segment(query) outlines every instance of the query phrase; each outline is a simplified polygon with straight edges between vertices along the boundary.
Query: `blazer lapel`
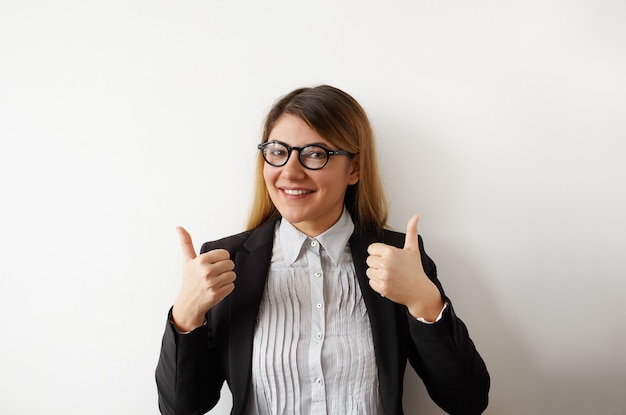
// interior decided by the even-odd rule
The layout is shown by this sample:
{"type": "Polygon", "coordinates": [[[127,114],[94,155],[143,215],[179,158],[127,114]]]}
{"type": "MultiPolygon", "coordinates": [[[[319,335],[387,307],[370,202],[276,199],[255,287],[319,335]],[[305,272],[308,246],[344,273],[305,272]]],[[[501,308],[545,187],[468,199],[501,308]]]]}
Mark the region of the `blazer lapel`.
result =
{"type": "Polygon", "coordinates": [[[244,412],[248,394],[251,374],[253,340],[257,317],[264,290],[272,253],[274,230],[276,221],[269,221],[254,231],[242,246],[235,254],[234,260],[237,277],[235,282],[236,288],[230,296],[230,319],[229,350],[230,386],[233,397],[233,414],[244,412]]]}
{"type": "Polygon", "coordinates": [[[368,314],[370,322],[379,377],[379,387],[384,408],[386,413],[396,413],[390,408],[398,408],[401,403],[392,401],[394,396],[398,396],[395,389],[399,386],[397,379],[401,379],[404,369],[400,364],[401,359],[400,352],[399,336],[396,316],[397,310],[395,303],[383,297],[372,289],[369,284],[369,280],[366,274],[367,267],[366,260],[368,255],[367,249],[370,244],[378,241],[373,235],[354,233],[350,240],[350,244],[356,273],[368,314]]]}

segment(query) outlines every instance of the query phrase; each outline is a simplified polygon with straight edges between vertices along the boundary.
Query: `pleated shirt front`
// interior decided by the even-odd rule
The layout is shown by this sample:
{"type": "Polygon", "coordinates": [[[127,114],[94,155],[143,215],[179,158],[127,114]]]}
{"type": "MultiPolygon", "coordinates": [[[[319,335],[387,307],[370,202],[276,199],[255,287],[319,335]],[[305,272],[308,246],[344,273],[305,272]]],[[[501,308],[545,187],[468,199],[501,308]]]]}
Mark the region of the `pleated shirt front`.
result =
{"type": "Polygon", "coordinates": [[[253,340],[252,382],[247,411],[248,415],[267,414],[344,414],[373,415],[382,413],[377,372],[370,323],[355,272],[348,241],[354,229],[353,221],[345,210],[338,222],[318,237],[311,238],[302,233],[286,220],[279,221],[275,229],[273,253],[253,340]]]}

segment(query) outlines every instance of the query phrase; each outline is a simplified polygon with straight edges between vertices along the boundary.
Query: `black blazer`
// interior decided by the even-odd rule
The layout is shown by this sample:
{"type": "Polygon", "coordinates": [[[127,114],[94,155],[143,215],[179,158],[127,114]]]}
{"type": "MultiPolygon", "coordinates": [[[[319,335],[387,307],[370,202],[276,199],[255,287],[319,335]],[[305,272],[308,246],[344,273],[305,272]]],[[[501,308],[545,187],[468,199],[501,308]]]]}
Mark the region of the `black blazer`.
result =
{"type": "MultiPolygon", "coordinates": [[[[180,335],[169,321],[165,329],[156,375],[160,409],[163,415],[204,414],[218,402],[224,379],[228,384],[233,396],[233,415],[244,415],[250,388],[253,335],[271,258],[275,223],[274,219],[256,229],[204,244],[201,253],[218,248],[228,249],[234,262],[237,277],[235,290],[223,301],[207,313],[207,324],[185,335],[180,335]]],[[[420,323],[409,315],[406,307],[382,297],[369,286],[366,270],[367,247],[376,241],[399,247],[404,245],[404,234],[385,230],[380,238],[368,233],[354,233],[349,241],[359,284],[369,316],[378,371],[380,393],[385,414],[402,414],[402,400],[404,371],[408,360],[423,381],[433,401],[449,414],[481,414],[487,406],[490,380],[485,364],[476,350],[464,324],[456,315],[437,278],[435,264],[424,252],[423,243],[420,236],[419,245],[425,272],[437,286],[449,305],[440,321],[431,325],[420,323]]]]}

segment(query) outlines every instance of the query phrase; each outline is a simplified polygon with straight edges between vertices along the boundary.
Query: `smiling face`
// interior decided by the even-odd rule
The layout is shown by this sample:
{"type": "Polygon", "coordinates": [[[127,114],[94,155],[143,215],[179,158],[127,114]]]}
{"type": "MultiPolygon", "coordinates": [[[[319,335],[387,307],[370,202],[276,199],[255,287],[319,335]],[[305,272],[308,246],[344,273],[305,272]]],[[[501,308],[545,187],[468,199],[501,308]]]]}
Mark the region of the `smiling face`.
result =
{"type": "MultiPolygon", "coordinates": [[[[274,167],[265,163],[263,169],[264,180],[271,199],[280,214],[302,232],[310,236],[317,236],[332,226],[339,218],[343,210],[344,198],[348,186],[357,183],[359,178],[358,167],[358,159],[345,156],[332,156],[325,167],[319,170],[308,170],[299,162],[297,149],[293,151],[288,161],[283,167],[274,167]]],[[[277,140],[294,147],[300,147],[310,144],[317,144],[332,150],[338,149],[312,129],[299,117],[289,114],[284,114],[279,117],[269,135],[268,141],[277,140]]]]}

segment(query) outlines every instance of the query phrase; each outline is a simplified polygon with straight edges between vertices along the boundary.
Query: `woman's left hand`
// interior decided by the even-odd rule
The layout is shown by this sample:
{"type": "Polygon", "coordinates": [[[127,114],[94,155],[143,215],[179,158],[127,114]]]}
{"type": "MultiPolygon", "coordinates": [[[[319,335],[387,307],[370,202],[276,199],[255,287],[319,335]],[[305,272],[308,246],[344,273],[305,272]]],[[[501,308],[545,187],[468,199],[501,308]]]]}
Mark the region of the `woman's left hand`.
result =
{"type": "Polygon", "coordinates": [[[422,318],[431,322],[435,321],[444,306],[444,302],[438,289],[426,274],[423,268],[418,242],[418,231],[417,226],[420,218],[417,213],[408,221],[404,246],[402,249],[381,243],[371,244],[368,248],[369,255],[367,259],[368,269],[366,273],[371,287],[382,296],[407,307],[411,315],[416,318],[422,318]]]}

